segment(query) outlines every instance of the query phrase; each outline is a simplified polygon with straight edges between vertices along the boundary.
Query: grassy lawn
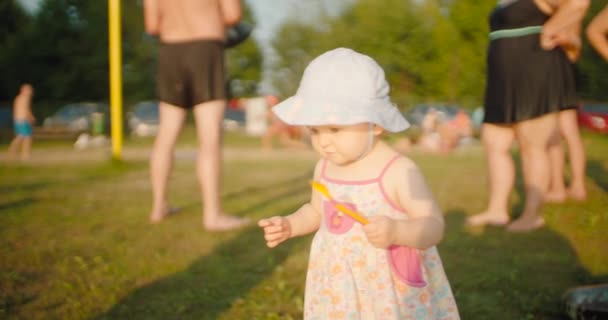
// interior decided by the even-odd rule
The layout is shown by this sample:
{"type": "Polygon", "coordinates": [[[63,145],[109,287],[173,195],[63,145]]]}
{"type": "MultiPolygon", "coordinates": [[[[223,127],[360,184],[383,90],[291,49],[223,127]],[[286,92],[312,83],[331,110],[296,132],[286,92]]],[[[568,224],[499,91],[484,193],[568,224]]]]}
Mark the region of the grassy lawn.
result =
{"type": "MultiPolygon", "coordinates": [[[[310,236],[291,240],[273,251],[265,247],[261,231],[255,227],[228,233],[207,233],[201,229],[200,195],[194,167],[195,143],[193,129],[188,127],[181,140],[171,184],[171,199],[182,211],[161,224],[152,226],[146,222],[151,199],[146,160],[152,139],[128,139],[125,143],[125,160],[119,163],[108,161],[107,150],[74,151],[68,142],[41,142],[35,145],[34,161],[23,164],[2,162],[0,168],[0,319],[301,319],[303,292],[310,236]]],[[[483,209],[487,196],[484,154],[480,147],[471,147],[448,156],[431,155],[414,152],[410,155],[422,168],[445,213],[447,222],[446,236],[439,249],[463,319],[562,319],[560,297],[568,287],[608,281],[608,136],[585,134],[585,144],[589,154],[587,174],[588,202],[546,206],[543,211],[548,227],[528,234],[510,234],[499,228],[469,229],[463,227],[464,218],[483,209]]],[[[309,151],[260,151],[259,140],[232,133],[226,136],[223,200],[227,211],[254,219],[292,212],[308,199],[310,191],[307,183],[317,156],[309,151]]],[[[512,199],[514,211],[520,212],[522,187],[519,183],[512,199]]]]}

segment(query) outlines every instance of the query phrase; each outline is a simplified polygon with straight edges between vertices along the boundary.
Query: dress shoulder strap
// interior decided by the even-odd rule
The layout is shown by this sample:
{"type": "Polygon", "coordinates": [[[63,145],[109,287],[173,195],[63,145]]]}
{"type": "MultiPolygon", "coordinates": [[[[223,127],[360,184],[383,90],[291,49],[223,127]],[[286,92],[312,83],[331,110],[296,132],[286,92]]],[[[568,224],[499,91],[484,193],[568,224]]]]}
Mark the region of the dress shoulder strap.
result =
{"type": "Polygon", "coordinates": [[[320,175],[322,179],[327,179],[326,175],[327,159],[323,158],[322,160],[321,175],[320,175]]]}
{"type": "Polygon", "coordinates": [[[383,177],[392,164],[402,155],[396,154],[392,159],[387,162],[377,179],[381,181],[383,177]]]}

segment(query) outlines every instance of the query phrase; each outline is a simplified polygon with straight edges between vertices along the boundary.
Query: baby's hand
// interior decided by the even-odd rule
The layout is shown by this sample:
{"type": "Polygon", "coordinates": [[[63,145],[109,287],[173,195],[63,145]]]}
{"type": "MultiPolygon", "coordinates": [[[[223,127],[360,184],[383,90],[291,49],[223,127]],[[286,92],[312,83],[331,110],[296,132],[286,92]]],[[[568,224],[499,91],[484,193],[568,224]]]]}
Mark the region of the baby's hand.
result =
{"type": "Polygon", "coordinates": [[[374,246],[378,248],[386,248],[393,244],[395,225],[395,221],[392,219],[385,216],[373,216],[368,218],[369,223],[363,226],[363,231],[364,231],[369,242],[374,246]]]}
{"type": "Polygon", "coordinates": [[[264,237],[266,241],[269,248],[275,247],[282,242],[290,238],[291,234],[291,227],[289,221],[284,217],[278,216],[260,220],[258,223],[258,226],[262,227],[264,231],[264,237]]]}

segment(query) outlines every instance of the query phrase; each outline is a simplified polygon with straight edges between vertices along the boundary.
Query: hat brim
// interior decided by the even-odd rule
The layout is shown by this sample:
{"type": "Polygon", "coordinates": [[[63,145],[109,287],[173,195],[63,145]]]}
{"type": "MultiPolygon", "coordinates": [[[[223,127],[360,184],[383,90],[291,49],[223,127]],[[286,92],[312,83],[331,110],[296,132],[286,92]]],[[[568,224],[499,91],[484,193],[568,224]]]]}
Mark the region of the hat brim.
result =
{"type": "Polygon", "coordinates": [[[363,123],[373,123],[390,132],[399,132],[407,129],[410,125],[396,106],[387,100],[382,100],[360,101],[346,105],[337,102],[317,101],[314,99],[305,99],[296,95],[289,98],[276,105],[272,110],[281,120],[290,125],[301,126],[344,125],[353,125],[363,123]]]}

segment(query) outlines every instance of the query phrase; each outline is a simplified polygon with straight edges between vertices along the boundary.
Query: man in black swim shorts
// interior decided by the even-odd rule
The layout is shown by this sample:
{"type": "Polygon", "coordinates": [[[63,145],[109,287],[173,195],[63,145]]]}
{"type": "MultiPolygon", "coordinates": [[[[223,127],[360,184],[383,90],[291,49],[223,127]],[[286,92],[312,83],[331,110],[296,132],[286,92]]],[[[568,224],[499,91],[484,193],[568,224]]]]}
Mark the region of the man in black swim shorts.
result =
{"type": "Polygon", "coordinates": [[[174,146],[188,111],[192,110],[195,118],[199,143],[199,152],[197,162],[197,175],[202,188],[203,208],[203,227],[208,230],[218,231],[235,229],[247,224],[249,220],[226,215],[223,211],[220,203],[221,151],[222,122],[226,103],[224,64],[224,49],[226,28],[238,23],[242,14],[241,0],[144,0],[144,16],[146,32],[152,35],[158,35],[161,45],[159,51],[159,66],[157,78],[157,91],[160,102],[160,123],[150,160],[150,173],[153,192],[153,206],[149,217],[152,223],[159,223],[172,211],[169,205],[167,186],[172,167],[174,146]]]}

